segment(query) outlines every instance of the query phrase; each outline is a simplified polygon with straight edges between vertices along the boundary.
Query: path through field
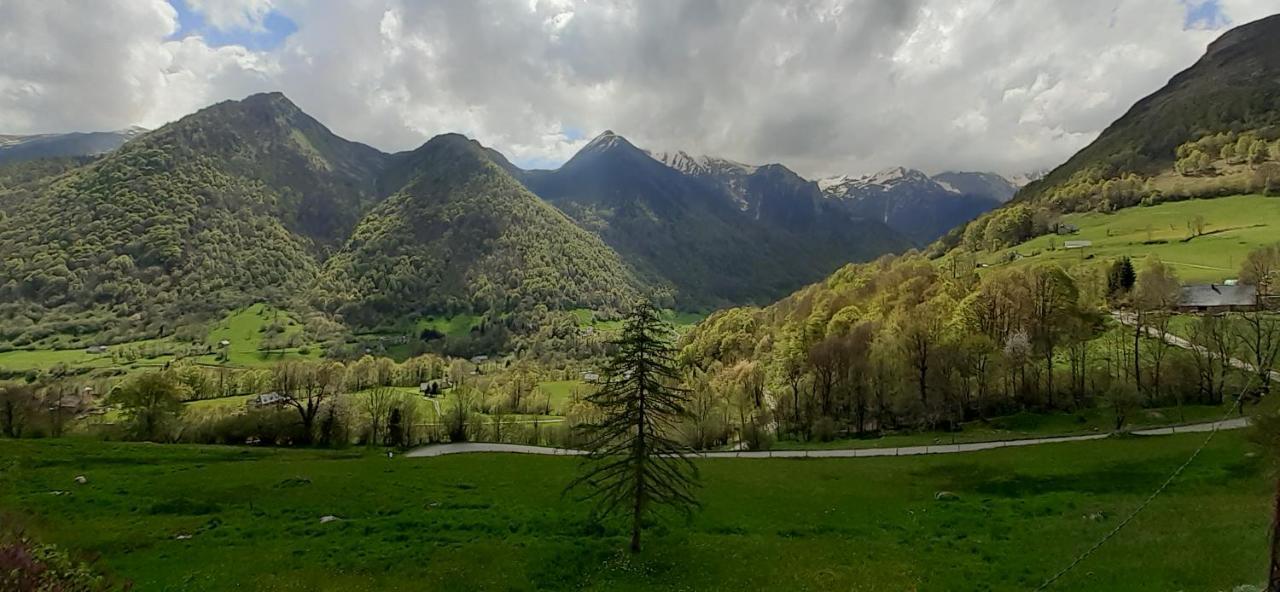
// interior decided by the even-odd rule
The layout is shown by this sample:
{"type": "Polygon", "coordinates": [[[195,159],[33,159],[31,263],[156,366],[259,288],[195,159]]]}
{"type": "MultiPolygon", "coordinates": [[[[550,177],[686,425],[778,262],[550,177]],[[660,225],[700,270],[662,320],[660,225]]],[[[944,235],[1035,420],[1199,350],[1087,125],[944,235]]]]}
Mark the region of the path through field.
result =
{"type": "MultiPolygon", "coordinates": [[[[1109,433],[1059,436],[958,444],[881,448],[757,451],[722,451],[696,453],[697,457],[709,459],[724,458],[837,458],[907,456],[962,453],[1005,448],[1103,439],[1113,435],[1109,433]]],[[[406,453],[406,457],[430,457],[466,453],[509,453],[560,456],[576,456],[586,454],[580,450],[522,445],[489,443],[459,443],[423,446],[406,453]]],[[[1239,429],[1249,426],[1249,417],[1239,417],[1232,419],[1179,426],[1135,430],[1129,433],[1142,436],[1168,435],[1178,433],[1203,433],[1214,429],[1223,430],[1239,429]]]]}

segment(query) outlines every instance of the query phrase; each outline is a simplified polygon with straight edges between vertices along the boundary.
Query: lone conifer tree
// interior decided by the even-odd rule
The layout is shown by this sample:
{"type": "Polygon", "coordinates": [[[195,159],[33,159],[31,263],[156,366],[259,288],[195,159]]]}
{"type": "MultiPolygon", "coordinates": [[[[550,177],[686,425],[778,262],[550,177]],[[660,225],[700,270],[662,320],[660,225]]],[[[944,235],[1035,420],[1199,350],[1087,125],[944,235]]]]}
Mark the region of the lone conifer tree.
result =
{"type": "Polygon", "coordinates": [[[595,503],[594,516],[598,519],[613,515],[627,515],[631,522],[630,551],[639,553],[642,526],[645,518],[663,506],[689,514],[698,504],[692,495],[697,483],[697,469],[688,457],[689,449],[670,438],[678,420],[685,415],[686,391],[674,386],[678,380],[670,338],[671,330],[650,302],[642,302],[629,314],[606,373],[607,381],[598,392],[586,398],[600,410],[599,422],[585,426],[588,453],[582,474],[569,488],[583,486],[590,491],[584,498],[595,503]]]}

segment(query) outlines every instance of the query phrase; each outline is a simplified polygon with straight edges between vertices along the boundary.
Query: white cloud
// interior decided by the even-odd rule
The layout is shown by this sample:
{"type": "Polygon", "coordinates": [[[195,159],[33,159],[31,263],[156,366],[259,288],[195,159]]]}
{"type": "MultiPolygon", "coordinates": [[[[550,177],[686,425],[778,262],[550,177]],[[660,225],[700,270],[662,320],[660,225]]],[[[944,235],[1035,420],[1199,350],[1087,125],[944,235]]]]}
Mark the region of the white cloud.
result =
{"type": "Polygon", "coordinates": [[[273,8],[272,0],[184,0],[191,9],[202,14],[209,25],[224,31],[235,29],[261,30],[263,26],[263,21],[273,8]]]}
{"type": "MultiPolygon", "coordinates": [[[[758,0],[509,0],[438,1],[374,0],[311,3],[300,0],[202,0],[190,2],[214,27],[253,29],[274,9],[295,21],[298,30],[274,50],[254,51],[234,46],[214,48],[198,37],[170,40],[177,16],[162,0],[90,4],[54,1],[0,5],[0,124],[12,132],[113,128],[139,122],[155,125],[219,100],[277,88],[340,134],[388,150],[411,149],[436,134],[455,130],[473,136],[519,162],[544,164],[563,161],[591,135],[609,127],[644,147],[708,152],[748,162],[783,162],[810,176],[863,172],[899,163],[931,170],[958,168],[1015,172],[1057,164],[1085,144],[1136,101],[1191,64],[1222,30],[1185,29],[1186,5],[1168,0],[1092,0],[1010,3],[993,0],[811,0],[799,3],[758,0]]],[[[1220,0],[1222,27],[1254,20],[1275,9],[1273,0],[1220,0]]]]}
{"type": "Polygon", "coordinates": [[[255,54],[238,46],[211,48],[198,37],[168,40],[177,29],[177,15],[172,6],[162,0],[86,3],[53,1],[42,2],[0,2],[0,68],[0,126],[9,133],[117,129],[133,124],[156,126],[186,114],[216,100],[271,88],[274,84],[268,56],[255,54]]]}

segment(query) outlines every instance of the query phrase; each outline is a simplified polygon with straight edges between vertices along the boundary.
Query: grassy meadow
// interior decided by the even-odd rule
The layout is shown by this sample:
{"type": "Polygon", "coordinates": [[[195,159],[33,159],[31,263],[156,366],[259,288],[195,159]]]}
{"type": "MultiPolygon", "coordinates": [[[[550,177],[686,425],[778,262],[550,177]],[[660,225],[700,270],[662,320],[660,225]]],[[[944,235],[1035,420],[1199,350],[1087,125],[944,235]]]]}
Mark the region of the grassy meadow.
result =
{"type": "Polygon", "coordinates": [[[241,367],[269,366],[287,359],[319,358],[319,352],[314,348],[283,348],[264,351],[263,345],[269,331],[278,333],[274,339],[283,341],[301,335],[304,327],[292,314],[263,303],[259,303],[229,314],[210,330],[205,342],[216,353],[200,357],[201,362],[218,363],[218,356],[222,351],[220,344],[224,339],[229,342],[226,351],[226,363],[232,366],[241,367]]]}
{"type": "Polygon", "coordinates": [[[1236,277],[1241,263],[1251,250],[1280,240],[1280,198],[1251,195],[1241,195],[1204,200],[1191,200],[1146,207],[1127,208],[1113,213],[1092,212],[1062,216],[1062,222],[1076,225],[1081,229],[1078,234],[1041,236],[1011,248],[979,254],[979,261],[993,266],[1008,261],[1014,252],[1020,257],[1012,264],[1019,265],[1054,261],[1069,267],[1085,258],[1108,259],[1127,255],[1138,261],[1153,253],[1174,267],[1182,281],[1208,283],[1236,277]],[[1204,234],[1188,240],[1191,233],[1187,224],[1201,215],[1205,223],[1204,234]],[[1066,240],[1092,240],[1091,248],[1068,250],[1062,248],[1066,240]]]}
{"type": "MultiPolygon", "coordinates": [[[[616,526],[592,527],[583,505],[561,491],[577,470],[572,458],[488,454],[409,459],[360,450],[330,451],[110,443],[69,440],[0,440],[0,510],[40,538],[97,560],[95,567],[142,590],[712,590],[1029,590],[1115,526],[1203,440],[1203,434],[1049,445],[960,455],[871,459],[701,461],[703,508],[688,521],[675,517],[649,530],[645,553],[633,558],[624,553],[624,533],[616,526]],[[956,494],[954,502],[934,499],[941,490],[956,494]]],[[[1264,578],[1270,483],[1239,432],[1222,433],[1177,482],[1122,533],[1053,589],[1058,590],[1226,590],[1264,578]]]]}

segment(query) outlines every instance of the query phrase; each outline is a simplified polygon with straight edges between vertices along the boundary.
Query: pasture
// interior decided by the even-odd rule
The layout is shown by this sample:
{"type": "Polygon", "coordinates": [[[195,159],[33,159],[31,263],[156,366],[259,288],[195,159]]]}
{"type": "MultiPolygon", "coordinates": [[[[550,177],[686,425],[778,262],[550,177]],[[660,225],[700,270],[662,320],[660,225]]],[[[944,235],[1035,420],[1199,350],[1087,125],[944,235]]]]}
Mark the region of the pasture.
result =
{"type": "MultiPolygon", "coordinates": [[[[950,456],[813,460],[701,460],[703,509],[689,520],[674,517],[650,529],[645,552],[634,558],[623,552],[625,534],[616,524],[596,525],[586,519],[587,507],[561,492],[577,470],[572,458],[488,454],[409,459],[366,450],[336,451],[112,443],[75,440],[0,440],[0,511],[40,539],[97,559],[95,567],[142,590],[758,590],[1030,590],[1111,529],[1191,453],[1203,434],[1048,445],[950,456]],[[955,500],[936,499],[942,491],[954,493],[955,500]]],[[[1052,589],[1059,590],[1223,590],[1264,579],[1271,483],[1240,432],[1222,433],[1178,480],[1124,531],[1052,589]]]]}
{"type": "Polygon", "coordinates": [[[1280,198],[1251,195],[1239,195],[1212,199],[1198,199],[1146,207],[1132,207],[1112,213],[1094,212],[1062,216],[1062,222],[1077,225],[1080,230],[1077,234],[1041,236],[1014,247],[978,255],[978,260],[989,265],[1000,265],[1013,259],[1013,266],[1057,261],[1067,267],[1091,258],[1106,260],[1127,255],[1138,263],[1149,255],[1155,255],[1174,267],[1182,280],[1189,283],[1219,282],[1237,276],[1241,263],[1250,251],[1260,246],[1280,241],[1280,198]],[[1064,249],[1067,240],[1085,240],[1093,242],[1091,246],[1081,249],[1064,249]],[[1194,237],[1189,225],[1199,216],[1204,220],[1204,233],[1194,237]]]}

